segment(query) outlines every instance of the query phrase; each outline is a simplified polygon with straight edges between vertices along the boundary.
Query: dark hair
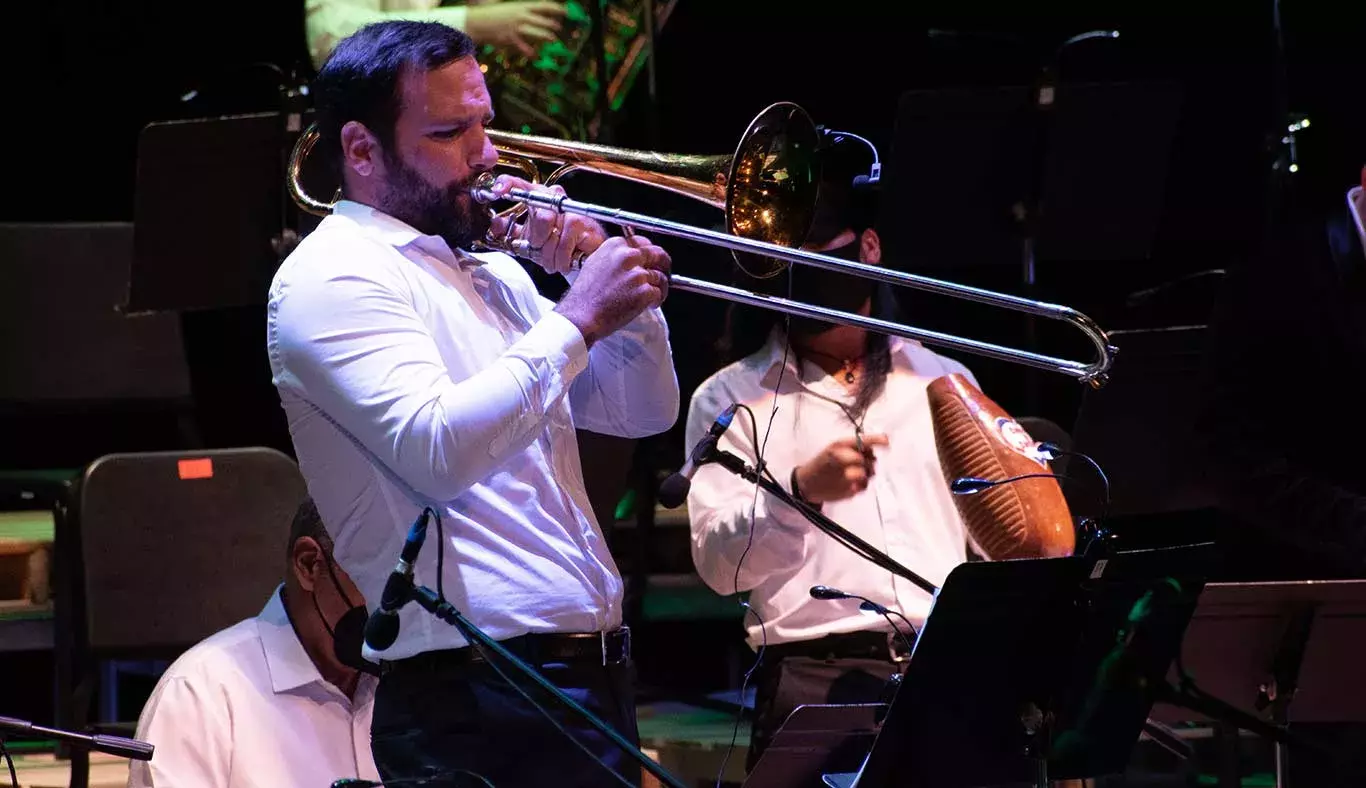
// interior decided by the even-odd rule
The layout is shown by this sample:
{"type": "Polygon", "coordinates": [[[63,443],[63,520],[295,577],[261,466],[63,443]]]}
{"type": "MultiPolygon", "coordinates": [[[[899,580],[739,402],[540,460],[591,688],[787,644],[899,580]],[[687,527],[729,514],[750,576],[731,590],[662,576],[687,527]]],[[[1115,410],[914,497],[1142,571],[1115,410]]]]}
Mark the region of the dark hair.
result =
{"type": "Polygon", "coordinates": [[[306,497],[297,509],[291,524],[290,534],[287,545],[287,560],[291,560],[294,546],[300,538],[309,537],[317,541],[324,551],[330,554],[333,547],[333,542],[322,520],[315,503],[311,497],[306,497]]]}
{"type": "Polygon", "coordinates": [[[870,157],[866,148],[846,140],[824,149],[820,154],[822,171],[814,217],[805,242],[809,245],[825,245],[847,229],[858,235],[875,225],[877,205],[874,191],[870,188],[855,189],[853,183],[855,176],[867,174],[870,157]]]}
{"type": "Polygon", "coordinates": [[[406,68],[431,70],[475,53],[475,44],[466,33],[440,23],[409,21],[387,21],[366,25],[340,42],[323,65],[313,83],[315,117],[319,134],[319,147],[340,183],[342,158],[340,137],[342,126],[351,121],[360,122],[376,136],[387,152],[392,146],[395,124],[402,108],[399,83],[406,68]]]}

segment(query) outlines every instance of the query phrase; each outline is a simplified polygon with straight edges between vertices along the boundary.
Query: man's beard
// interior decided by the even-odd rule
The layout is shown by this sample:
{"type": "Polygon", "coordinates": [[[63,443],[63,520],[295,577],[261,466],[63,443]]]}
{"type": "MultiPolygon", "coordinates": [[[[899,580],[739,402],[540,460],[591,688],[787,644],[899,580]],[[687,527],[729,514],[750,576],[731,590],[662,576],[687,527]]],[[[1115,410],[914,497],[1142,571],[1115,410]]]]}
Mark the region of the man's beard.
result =
{"type": "Polygon", "coordinates": [[[479,173],[474,173],[466,181],[456,181],[443,188],[431,185],[414,169],[410,167],[397,156],[385,152],[385,158],[388,175],[382,197],[382,209],[422,233],[442,237],[452,249],[469,249],[475,241],[483,240],[487,234],[491,223],[489,211],[470,197],[470,189],[479,173]]]}

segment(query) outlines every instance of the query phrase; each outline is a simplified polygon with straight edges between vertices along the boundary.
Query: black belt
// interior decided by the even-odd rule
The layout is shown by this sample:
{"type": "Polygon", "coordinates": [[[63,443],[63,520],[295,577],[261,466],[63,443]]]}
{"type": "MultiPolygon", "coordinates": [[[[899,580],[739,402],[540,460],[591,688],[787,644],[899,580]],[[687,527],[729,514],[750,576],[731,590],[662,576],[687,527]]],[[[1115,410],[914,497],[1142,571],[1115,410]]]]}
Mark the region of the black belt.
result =
{"type": "MultiPolygon", "coordinates": [[[[577,633],[532,633],[500,641],[500,645],[519,658],[536,668],[551,663],[565,663],[577,665],[614,665],[629,661],[631,657],[630,629],[624,626],[609,632],[577,633]]],[[[425,652],[405,659],[381,662],[381,672],[386,673],[396,670],[426,670],[455,667],[486,662],[484,656],[478,649],[468,646],[459,648],[425,652]]]]}
{"type": "MultiPolygon", "coordinates": [[[[835,659],[865,658],[878,659],[896,663],[908,661],[910,656],[900,636],[890,631],[867,630],[858,632],[829,634],[820,638],[768,645],[764,650],[764,658],[776,660],[791,657],[805,657],[824,660],[835,659]]],[[[915,634],[907,634],[906,638],[913,646],[915,634]]]]}

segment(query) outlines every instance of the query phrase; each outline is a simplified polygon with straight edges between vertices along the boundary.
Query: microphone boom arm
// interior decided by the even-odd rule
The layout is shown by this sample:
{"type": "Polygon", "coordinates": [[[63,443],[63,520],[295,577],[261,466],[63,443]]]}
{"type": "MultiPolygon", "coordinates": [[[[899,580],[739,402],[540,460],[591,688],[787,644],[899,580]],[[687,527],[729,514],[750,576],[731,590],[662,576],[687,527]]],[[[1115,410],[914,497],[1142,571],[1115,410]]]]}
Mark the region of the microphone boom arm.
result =
{"type": "Polygon", "coordinates": [[[112,735],[98,734],[88,734],[38,725],[26,720],[0,716],[0,737],[7,733],[38,735],[58,740],[64,743],[88,750],[93,750],[133,760],[148,761],[152,759],[155,747],[151,743],[136,739],[112,735]]]}
{"type": "Polygon", "coordinates": [[[495,654],[506,664],[510,664],[520,673],[590,724],[624,753],[638,762],[640,766],[669,788],[687,788],[684,784],[593,714],[575,701],[467,619],[459,610],[425,586],[414,586],[410,598],[437,618],[456,628],[471,646],[495,654]]]}
{"type": "Polygon", "coordinates": [[[936,595],[938,590],[936,586],[853,534],[814,508],[796,499],[768,476],[744,462],[741,458],[725,450],[715,449],[697,461],[698,465],[714,462],[742,478],[756,484],[803,515],[820,530],[882,568],[912,583],[932,596],[936,595]]]}

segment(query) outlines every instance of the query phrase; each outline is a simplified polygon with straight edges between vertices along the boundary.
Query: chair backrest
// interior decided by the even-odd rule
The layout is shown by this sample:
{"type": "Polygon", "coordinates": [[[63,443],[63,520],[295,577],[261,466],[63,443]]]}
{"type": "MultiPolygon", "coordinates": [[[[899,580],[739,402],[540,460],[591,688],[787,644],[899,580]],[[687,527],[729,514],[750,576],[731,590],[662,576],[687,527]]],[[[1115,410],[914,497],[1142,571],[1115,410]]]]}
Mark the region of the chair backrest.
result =
{"type": "Polygon", "coordinates": [[[295,461],[270,448],[237,448],[193,452],[167,452],[105,455],[88,466],[80,483],[76,513],[88,648],[115,651],[159,651],[184,649],[221,629],[257,614],[283,577],[286,541],[293,515],[308,493],[295,461]]]}

